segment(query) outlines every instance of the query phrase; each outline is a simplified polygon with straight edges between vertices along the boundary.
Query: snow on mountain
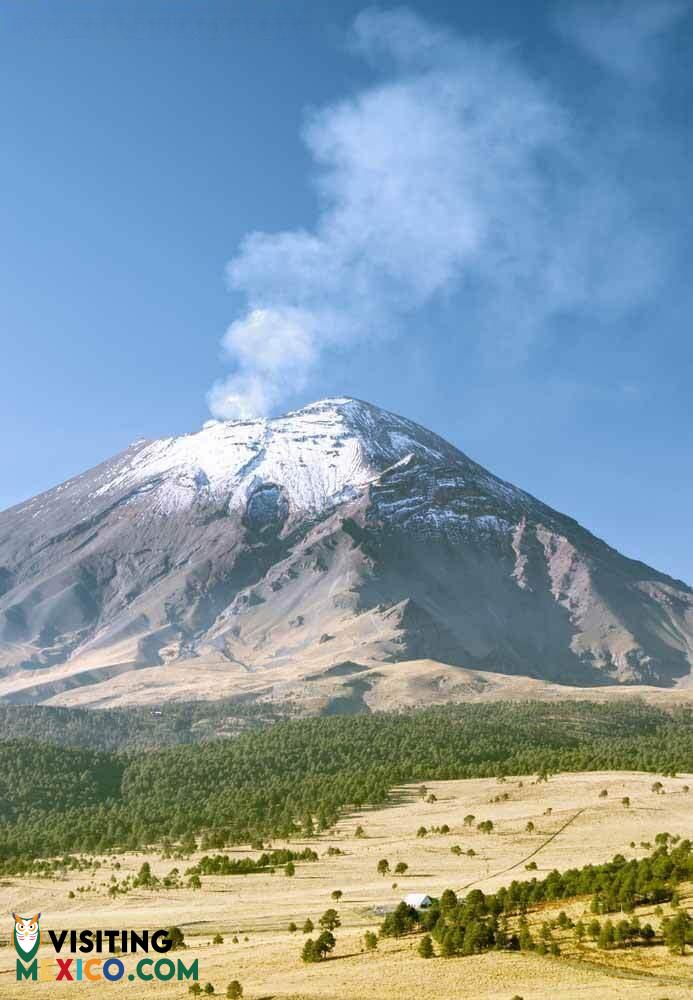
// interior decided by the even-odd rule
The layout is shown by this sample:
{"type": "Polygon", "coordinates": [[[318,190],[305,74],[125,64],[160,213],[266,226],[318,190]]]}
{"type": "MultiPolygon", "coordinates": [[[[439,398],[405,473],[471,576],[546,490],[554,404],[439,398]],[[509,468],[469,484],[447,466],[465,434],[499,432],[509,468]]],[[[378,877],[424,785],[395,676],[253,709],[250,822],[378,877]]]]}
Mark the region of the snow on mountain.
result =
{"type": "Polygon", "coordinates": [[[293,508],[317,513],[375,479],[381,470],[412,453],[440,461],[445,449],[437,449],[421,437],[421,429],[408,421],[353,399],[337,398],[323,400],[274,420],[210,422],[197,433],[150,442],[115,466],[105,471],[92,495],[96,498],[157,482],[157,507],[164,512],[187,506],[205,492],[236,507],[243,506],[257,483],[280,482],[293,508]]]}
{"type": "MultiPolygon", "coordinates": [[[[534,677],[561,683],[685,683],[693,661],[693,594],[688,586],[620,555],[571,519],[498,478],[438,436],[411,421],[356,399],[327,398],[273,420],[210,422],[193,435],[133,443],[125,452],[41,495],[0,514],[0,696],[39,701],[122,701],[202,695],[204,670],[213,670],[213,693],[265,691],[313,704],[315,671],[341,678],[343,662],[377,671],[377,664],[426,658],[461,667],[534,677]]],[[[340,683],[353,692],[358,686],[347,671],[340,683]]]]}

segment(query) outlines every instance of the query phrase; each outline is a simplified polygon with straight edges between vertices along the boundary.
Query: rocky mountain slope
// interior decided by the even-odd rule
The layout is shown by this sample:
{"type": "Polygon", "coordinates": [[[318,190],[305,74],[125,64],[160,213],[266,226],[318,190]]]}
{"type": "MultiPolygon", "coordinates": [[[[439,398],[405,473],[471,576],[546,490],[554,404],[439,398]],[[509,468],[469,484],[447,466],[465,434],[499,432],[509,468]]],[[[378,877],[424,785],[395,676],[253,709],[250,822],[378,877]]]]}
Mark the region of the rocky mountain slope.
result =
{"type": "Polygon", "coordinates": [[[619,554],[569,518],[491,474],[441,438],[410,421],[355,399],[323,400],[275,420],[208,423],[199,433],[151,442],[140,441],[106,463],[0,515],[0,697],[25,701],[105,703],[231,693],[287,698],[341,711],[383,702],[375,690],[400,661],[433,660],[448,665],[435,681],[462,667],[483,684],[485,671],[574,685],[645,684],[666,687],[687,683],[693,662],[693,592],[689,586],[619,554]]]}

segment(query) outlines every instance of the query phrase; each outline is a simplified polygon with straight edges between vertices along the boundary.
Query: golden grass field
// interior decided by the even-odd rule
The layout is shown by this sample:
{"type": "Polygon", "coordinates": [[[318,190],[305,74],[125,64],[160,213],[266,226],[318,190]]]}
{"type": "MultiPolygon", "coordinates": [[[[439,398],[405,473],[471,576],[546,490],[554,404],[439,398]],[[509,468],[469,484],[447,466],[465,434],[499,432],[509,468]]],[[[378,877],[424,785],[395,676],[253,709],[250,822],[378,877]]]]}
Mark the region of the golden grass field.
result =
{"type": "MultiPolygon", "coordinates": [[[[492,890],[512,880],[544,876],[551,870],[604,862],[619,852],[630,858],[650,853],[642,845],[661,831],[690,836],[693,832],[693,794],[682,791],[693,775],[663,778],[664,795],[651,792],[654,775],[631,772],[561,774],[537,785],[532,778],[486,779],[427,783],[437,802],[426,803],[415,786],[403,787],[394,806],[346,816],[332,833],[290,843],[292,847],[312,846],[321,856],[318,863],[298,864],[293,879],[283,873],[203,878],[202,890],[136,891],[111,901],[106,888],[113,872],[111,858],[93,876],[88,871],[68,875],[65,880],[6,878],[0,887],[4,923],[0,953],[0,998],[91,996],[156,1000],[188,996],[188,983],[16,983],[15,954],[9,943],[12,912],[42,912],[42,928],[154,928],[176,924],[184,930],[188,949],[173,956],[199,960],[200,982],[214,984],[216,996],[225,996],[227,982],[237,978],[244,986],[244,1000],[403,1000],[412,996],[422,1000],[612,1000],[680,1000],[693,996],[693,956],[672,957],[663,946],[597,951],[590,942],[578,950],[569,931],[553,933],[563,952],[560,957],[491,952],[479,956],[424,960],[416,953],[418,937],[381,941],[375,954],[361,952],[363,931],[377,928],[382,918],[373,913],[373,906],[395,904],[409,891],[438,895],[446,888],[492,890]],[[289,922],[315,921],[329,906],[337,906],[342,921],[333,958],[307,966],[299,958],[304,935],[287,931],[289,922]],[[406,877],[378,876],[375,865],[382,858],[410,865],[406,877]],[[488,836],[462,825],[467,813],[494,821],[494,831],[488,836]],[[452,833],[416,838],[418,827],[449,825],[452,833]],[[450,849],[455,844],[476,850],[476,857],[455,856],[450,849]],[[342,849],[344,856],[322,857],[329,845],[342,849]],[[329,897],[336,888],[345,894],[337,905],[329,897]],[[525,865],[532,854],[538,871],[526,872],[525,865]],[[358,824],[364,826],[366,839],[353,837],[358,824]],[[224,944],[211,944],[214,934],[222,933],[224,944]],[[505,792],[509,801],[490,801],[505,792]],[[524,832],[530,819],[537,830],[524,832]],[[620,801],[628,795],[630,808],[620,801]]],[[[156,876],[193,864],[197,856],[183,862],[142,855],[119,855],[119,879],[148,860],[156,876]]],[[[589,899],[570,905],[556,904],[529,918],[538,924],[565,909],[574,920],[588,911],[589,899]]],[[[682,906],[693,907],[693,884],[682,892],[682,906]]],[[[650,907],[636,911],[641,918],[659,924],[650,907]]],[[[243,857],[254,853],[243,846],[229,853],[243,857]]],[[[125,958],[128,972],[136,959],[125,958]]],[[[53,955],[44,945],[40,954],[53,955]]]]}

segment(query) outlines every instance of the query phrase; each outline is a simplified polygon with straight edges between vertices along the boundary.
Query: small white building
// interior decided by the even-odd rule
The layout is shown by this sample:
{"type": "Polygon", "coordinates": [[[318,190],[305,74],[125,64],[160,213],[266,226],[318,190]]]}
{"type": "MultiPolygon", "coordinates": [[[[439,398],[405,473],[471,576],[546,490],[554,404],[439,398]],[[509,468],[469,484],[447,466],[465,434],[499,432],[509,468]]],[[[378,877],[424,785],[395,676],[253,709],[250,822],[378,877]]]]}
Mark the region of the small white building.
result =
{"type": "Polygon", "coordinates": [[[404,902],[409,906],[417,910],[420,910],[429,908],[433,902],[431,897],[427,894],[415,893],[410,893],[404,897],[404,902]]]}

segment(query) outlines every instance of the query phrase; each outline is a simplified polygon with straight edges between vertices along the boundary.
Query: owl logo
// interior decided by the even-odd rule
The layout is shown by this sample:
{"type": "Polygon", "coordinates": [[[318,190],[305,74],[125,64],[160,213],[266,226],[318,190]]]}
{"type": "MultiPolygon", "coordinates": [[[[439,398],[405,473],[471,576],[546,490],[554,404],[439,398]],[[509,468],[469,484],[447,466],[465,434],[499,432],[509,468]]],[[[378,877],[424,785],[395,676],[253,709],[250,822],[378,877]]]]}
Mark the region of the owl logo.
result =
{"type": "Polygon", "coordinates": [[[31,961],[37,953],[40,943],[40,923],[41,912],[26,917],[13,913],[14,922],[13,941],[16,951],[20,958],[27,962],[31,961]]]}

